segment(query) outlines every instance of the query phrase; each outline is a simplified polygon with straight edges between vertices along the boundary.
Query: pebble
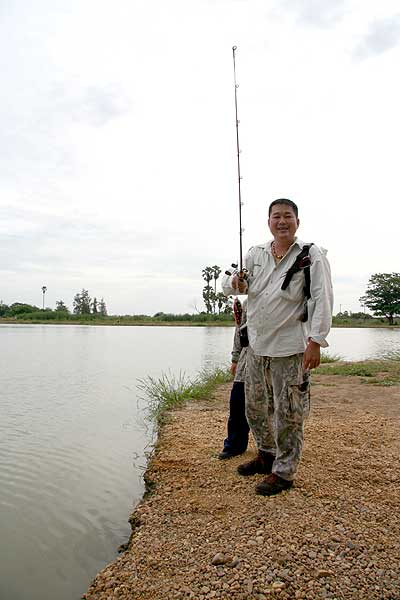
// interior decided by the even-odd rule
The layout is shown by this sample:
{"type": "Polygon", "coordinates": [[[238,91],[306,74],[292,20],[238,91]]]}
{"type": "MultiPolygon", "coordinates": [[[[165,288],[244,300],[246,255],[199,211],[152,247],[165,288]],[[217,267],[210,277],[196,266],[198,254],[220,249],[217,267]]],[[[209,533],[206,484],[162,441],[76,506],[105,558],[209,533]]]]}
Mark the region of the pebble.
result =
{"type": "Polygon", "coordinates": [[[352,549],[356,549],[357,547],[358,546],[351,541],[348,541],[347,544],[348,548],[352,549]]]}
{"type": "Polygon", "coordinates": [[[215,554],[213,558],[212,559],[211,563],[216,566],[219,565],[225,564],[227,562],[226,557],[223,553],[219,552],[220,553],[215,554]]]}
{"type": "Polygon", "coordinates": [[[317,576],[318,578],[329,577],[333,576],[334,574],[332,571],[324,569],[320,569],[319,571],[318,569],[317,576]]]}
{"type": "Polygon", "coordinates": [[[280,581],[276,581],[272,583],[272,589],[277,590],[281,590],[285,587],[285,583],[280,581]]]}
{"type": "Polygon", "coordinates": [[[264,539],[262,536],[260,536],[256,537],[256,540],[255,540],[258,545],[259,543],[259,545],[263,543],[264,539]]]}
{"type": "Polygon", "coordinates": [[[240,559],[238,557],[234,557],[231,562],[226,563],[228,567],[233,568],[237,567],[240,563],[240,559]]]}

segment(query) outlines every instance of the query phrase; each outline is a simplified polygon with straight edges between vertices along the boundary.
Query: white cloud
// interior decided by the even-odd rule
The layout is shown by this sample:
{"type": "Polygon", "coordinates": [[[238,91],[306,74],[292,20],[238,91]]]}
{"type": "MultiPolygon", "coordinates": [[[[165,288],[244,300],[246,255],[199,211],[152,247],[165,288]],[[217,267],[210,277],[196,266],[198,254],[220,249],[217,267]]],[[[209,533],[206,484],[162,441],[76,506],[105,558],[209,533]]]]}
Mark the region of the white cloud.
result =
{"type": "Polygon", "coordinates": [[[396,47],[400,42],[400,14],[390,16],[378,19],[370,24],[367,32],[354,50],[354,57],[361,59],[366,59],[386,52],[396,47]]]}
{"type": "Polygon", "coordinates": [[[346,0],[331,0],[328,2],[325,0],[283,0],[277,4],[276,11],[280,13],[286,12],[295,15],[297,22],[301,25],[305,25],[317,27],[328,28],[333,26],[341,20],[349,9],[349,2],[346,0]]]}

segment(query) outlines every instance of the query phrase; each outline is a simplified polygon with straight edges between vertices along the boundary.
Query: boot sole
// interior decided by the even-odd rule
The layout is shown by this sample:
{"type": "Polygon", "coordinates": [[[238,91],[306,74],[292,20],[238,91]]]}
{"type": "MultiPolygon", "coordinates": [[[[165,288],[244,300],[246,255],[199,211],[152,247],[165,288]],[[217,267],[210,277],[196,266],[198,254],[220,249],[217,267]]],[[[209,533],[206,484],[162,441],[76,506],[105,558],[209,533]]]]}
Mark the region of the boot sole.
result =
{"type": "Polygon", "coordinates": [[[265,475],[271,474],[272,470],[270,469],[261,470],[257,470],[249,472],[242,472],[240,469],[240,465],[237,469],[237,473],[242,476],[246,477],[247,476],[252,476],[258,474],[267,474],[265,475]]]}
{"type": "Polygon", "coordinates": [[[293,487],[293,483],[288,484],[290,485],[285,486],[281,486],[274,488],[265,488],[261,485],[257,485],[255,489],[256,489],[256,494],[266,496],[273,496],[290,489],[293,487]]]}

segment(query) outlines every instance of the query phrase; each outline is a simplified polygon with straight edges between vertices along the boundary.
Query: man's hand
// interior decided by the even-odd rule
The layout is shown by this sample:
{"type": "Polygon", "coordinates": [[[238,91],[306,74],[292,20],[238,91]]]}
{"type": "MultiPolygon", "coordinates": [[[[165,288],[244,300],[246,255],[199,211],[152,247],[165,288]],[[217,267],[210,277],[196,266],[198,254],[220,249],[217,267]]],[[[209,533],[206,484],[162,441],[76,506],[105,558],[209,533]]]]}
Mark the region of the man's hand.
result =
{"type": "Polygon", "coordinates": [[[247,283],[243,278],[239,278],[236,274],[232,278],[232,286],[234,289],[238,289],[239,293],[243,294],[247,293],[248,284],[247,283]]]}
{"type": "Polygon", "coordinates": [[[235,376],[237,367],[237,363],[232,362],[231,364],[230,371],[233,377],[235,376]]]}
{"type": "Polygon", "coordinates": [[[320,345],[314,341],[310,340],[304,353],[303,358],[303,368],[306,370],[312,369],[318,367],[320,363],[320,345]]]}

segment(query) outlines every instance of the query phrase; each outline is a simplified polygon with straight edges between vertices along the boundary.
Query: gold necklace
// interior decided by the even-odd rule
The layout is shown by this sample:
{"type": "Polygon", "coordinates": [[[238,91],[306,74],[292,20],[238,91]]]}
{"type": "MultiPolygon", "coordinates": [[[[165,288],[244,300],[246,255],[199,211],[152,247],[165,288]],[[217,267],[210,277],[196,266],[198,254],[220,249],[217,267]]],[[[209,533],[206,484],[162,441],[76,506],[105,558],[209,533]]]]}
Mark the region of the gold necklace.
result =
{"type": "Polygon", "coordinates": [[[285,253],[279,256],[276,250],[275,242],[272,242],[272,247],[271,245],[272,253],[276,259],[281,260],[285,255],[285,253]]]}

